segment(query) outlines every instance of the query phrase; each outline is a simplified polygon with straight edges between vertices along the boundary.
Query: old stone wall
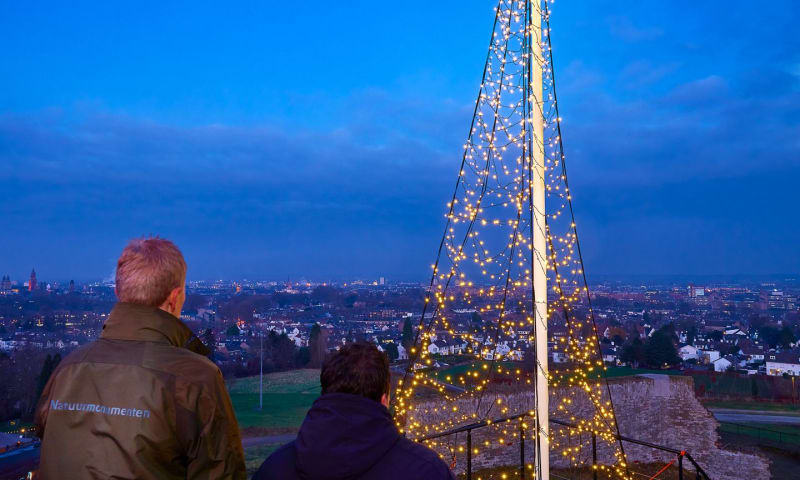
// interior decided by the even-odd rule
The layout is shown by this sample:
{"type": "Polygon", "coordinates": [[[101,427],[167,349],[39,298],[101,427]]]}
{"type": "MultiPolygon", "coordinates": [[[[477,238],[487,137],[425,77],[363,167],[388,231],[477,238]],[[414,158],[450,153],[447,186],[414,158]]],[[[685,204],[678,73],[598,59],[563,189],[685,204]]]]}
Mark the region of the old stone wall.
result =
{"type": "MultiPolygon", "coordinates": [[[[686,450],[713,479],[728,480],[740,479],[759,480],[769,478],[769,462],[761,456],[724,450],[718,447],[717,421],[695,398],[692,377],[653,375],[610,379],[609,384],[620,429],[622,435],[678,449],[686,450]]],[[[473,469],[519,464],[519,423],[495,425],[473,431],[473,445],[479,452],[473,459],[473,469]]],[[[551,423],[551,435],[553,446],[551,453],[551,465],[556,468],[591,464],[591,438],[589,434],[578,435],[551,423]]],[[[510,392],[485,394],[481,402],[479,418],[497,418],[533,409],[533,396],[531,392],[510,392]]],[[[417,419],[424,425],[446,424],[453,416],[476,411],[477,399],[467,399],[444,405],[435,401],[419,405],[418,411],[423,412],[417,419]]],[[[442,438],[433,446],[449,461],[456,471],[462,472],[466,466],[465,454],[466,436],[463,434],[442,438]]],[[[558,411],[551,407],[550,417],[570,421],[591,418],[594,408],[587,396],[557,389],[552,396],[572,394],[574,402],[568,412],[558,411]]],[[[628,463],[635,469],[635,463],[666,463],[676,457],[672,454],[625,442],[623,445],[628,463]]],[[[618,445],[598,438],[598,462],[608,465],[613,464],[618,445]]],[[[532,433],[529,429],[526,433],[526,457],[530,463],[533,456],[532,433]]],[[[683,464],[690,469],[689,461],[683,464]]],[[[533,424],[529,417],[526,423],[533,424]]]]}

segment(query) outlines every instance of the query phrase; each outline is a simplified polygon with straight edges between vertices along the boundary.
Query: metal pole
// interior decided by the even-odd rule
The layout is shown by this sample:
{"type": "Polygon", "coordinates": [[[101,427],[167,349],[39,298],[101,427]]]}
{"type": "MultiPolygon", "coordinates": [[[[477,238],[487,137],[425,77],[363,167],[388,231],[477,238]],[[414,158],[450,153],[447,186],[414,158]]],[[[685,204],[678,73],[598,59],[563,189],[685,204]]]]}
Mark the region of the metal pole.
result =
{"type": "Polygon", "coordinates": [[[524,450],[525,444],[525,438],[523,422],[523,418],[520,418],[520,426],[519,430],[520,440],[520,479],[525,479],[525,454],[524,450]]]}
{"type": "Polygon", "coordinates": [[[597,461],[597,451],[596,436],[596,432],[592,431],[592,462],[593,476],[593,480],[598,480],[597,461]]]}
{"type": "Polygon", "coordinates": [[[471,480],[472,476],[471,477],[472,471],[472,445],[471,430],[467,430],[467,480],[471,480]]]}
{"type": "Polygon", "coordinates": [[[545,167],[543,139],[544,135],[544,120],[541,111],[543,107],[543,75],[542,66],[538,59],[543,59],[541,44],[542,35],[541,26],[542,18],[539,8],[533,8],[530,17],[529,52],[531,56],[528,60],[530,76],[527,80],[530,86],[532,108],[529,111],[533,146],[530,152],[529,168],[534,170],[529,194],[533,201],[532,224],[533,230],[533,242],[535,261],[531,266],[532,270],[535,310],[534,326],[536,361],[536,414],[535,421],[537,444],[540,450],[537,454],[537,479],[549,479],[549,437],[548,351],[547,344],[548,333],[547,318],[547,246],[545,218],[545,167]]]}
{"type": "Polygon", "coordinates": [[[678,478],[679,480],[683,480],[683,453],[680,453],[678,457],[678,469],[679,467],[678,478]]]}

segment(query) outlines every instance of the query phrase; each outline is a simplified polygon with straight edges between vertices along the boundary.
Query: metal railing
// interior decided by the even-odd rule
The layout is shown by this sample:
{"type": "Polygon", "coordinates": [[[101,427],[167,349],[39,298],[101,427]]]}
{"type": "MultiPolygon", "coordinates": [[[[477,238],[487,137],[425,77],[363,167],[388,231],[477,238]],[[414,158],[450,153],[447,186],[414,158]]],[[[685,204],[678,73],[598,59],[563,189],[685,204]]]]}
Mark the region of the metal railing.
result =
{"type": "Polygon", "coordinates": [[[749,425],[732,422],[722,421],[718,421],[721,427],[729,427],[721,431],[743,435],[754,436],[753,431],[757,440],[767,440],[776,441],[783,444],[785,440],[800,445],[800,433],[787,432],[749,425]]]}
{"type": "MultiPolygon", "coordinates": [[[[466,476],[467,480],[472,480],[472,430],[524,418],[531,415],[530,411],[524,413],[491,420],[486,420],[462,426],[443,432],[422,437],[417,441],[427,441],[455,434],[466,432],[467,436],[467,442],[466,449],[467,455],[466,476]]],[[[664,446],[626,436],[613,434],[613,437],[621,441],[662,451],[676,455],[677,464],[679,480],[684,480],[684,458],[689,461],[695,471],[695,480],[711,480],[708,475],[687,451],[664,446]]],[[[520,458],[519,471],[520,479],[524,478],[526,465],[525,458],[525,439],[523,422],[520,420],[520,458]]],[[[598,480],[597,445],[597,434],[592,432],[592,465],[593,479],[598,480]]],[[[550,423],[577,429],[578,425],[558,419],[550,418],[550,423]]]]}

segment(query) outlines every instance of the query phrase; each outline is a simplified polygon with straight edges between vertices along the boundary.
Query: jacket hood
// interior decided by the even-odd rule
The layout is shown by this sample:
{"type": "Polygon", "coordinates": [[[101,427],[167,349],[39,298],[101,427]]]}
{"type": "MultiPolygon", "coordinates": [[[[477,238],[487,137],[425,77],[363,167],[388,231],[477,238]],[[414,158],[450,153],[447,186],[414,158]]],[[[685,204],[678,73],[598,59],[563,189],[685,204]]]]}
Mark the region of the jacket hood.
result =
{"type": "Polygon", "coordinates": [[[301,427],[296,440],[296,469],[300,478],[310,480],[345,480],[354,478],[365,472],[382,458],[395,444],[401,438],[388,410],[381,404],[375,401],[361,396],[341,393],[330,393],[321,396],[314,402],[301,427]]]}

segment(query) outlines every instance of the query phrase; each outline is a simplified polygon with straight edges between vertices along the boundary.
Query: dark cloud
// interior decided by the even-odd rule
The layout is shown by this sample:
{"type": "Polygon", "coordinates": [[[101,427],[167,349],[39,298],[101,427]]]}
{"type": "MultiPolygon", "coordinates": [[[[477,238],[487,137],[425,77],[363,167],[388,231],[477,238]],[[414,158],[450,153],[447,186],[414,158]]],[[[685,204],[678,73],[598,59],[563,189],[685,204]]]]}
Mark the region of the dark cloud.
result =
{"type": "Polygon", "coordinates": [[[609,185],[654,184],[699,177],[706,178],[741,176],[775,169],[800,168],[800,151],[797,140],[800,129],[800,91],[788,87],[782,94],[770,89],[744,96],[740,93],[747,80],[736,76],[725,79],[718,76],[709,76],[676,85],[660,96],[652,95],[646,99],[621,100],[611,97],[602,89],[585,89],[582,94],[561,102],[566,131],[565,135],[578,178],[609,185]]]}
{"type": "MultiPolygon", "coordinates": [[[[421,136],[426,124],[447,125],[433,110],[424,112],[424,120],[396,111],[391,122],[376,123],[377,114],[364,107],[355,123],[325,132],[286,130],[275,127],[235,127],[223,126],[177,127],[110,115],[97,115],[72,125],[33,116],[4,116],[0,122],[0,157],[4,159],[0,183],[11,201],[3,202],[0,212],[7,223],[6,248],[33,248],[26,258],[38,258],[37,264],[64,264],[47,253],[44,246],[84,235],[84,240],[71,246],[90,259],[99,244],[109,257],[130,237],[152,233],[180,237],[191,251],[202,251],[202,267],[193,269],[199,277],[315,274],[332,278],[374,274],[416,276],[425,273],[429,258],[419,246],[437,230],[457,166],[421,136]],[[379,254],[388,251],[407,252],[404,259],[379,254]],[[417,260],[411,268],[407,262],[409,255],[417,260]],[[219,248],[232,250],[220,256],[219,248]]],[[[374,100],[374,106],[384,112],[382,103],[374,100]]]]}
{"type": "MultiPolygon", "coordinates": [[[[456,28],[440,39],[432,26],[414,31],[418,44],[438,44],[430,56],[418,48],[406,56],[397,48],[390,66],[380,63],[380,51],[403,42],[402,32],[375,25],[363,52],[330,51],[325,64],[335,71],[316,80],[305,78],[307,55],[287,43],[274,64],[295,66],[285,77],[281,70],[246,70],[262,63],[248,56],[235,68],[223,63],[198,87],[187,72],[203,77],[200,67],[155,65],[175,77],[149,111],[142,85],[125,83],[130,68],[120,56],[116,72],[106,69],[83,93],[85,74],[68,63],[73,95],[57,96],[59,75],[39,75],[47,88],[32,91],[53,101],[40,108],[0,111],[0,248],[5,254],[0,268],[21,279],[34,265],[44,278],[103,277],[110,273],[119,250],[129,237],[153,233],[175,238],[187,252],[193,278],[306,276],[318,279],[385,276],[420,280],[433,258],[475,99],[464,78],[478,80],[484,43],[461,50],[456,28]],[[241,70],[242,83],[226,83],[224,72],[241,70]],[[401,72],[391,82],[380,84],[386,71],[401,72]],[[124,92],[112,109],[102,100],[124,92]],[[192,111],[196,95],[209,103],[192,111]],[[212,93],[232,87],[232,97],[212,93]],[[471,59],[457,66],[460,55],[471,59]]],[[[721,4],[680,1],[656,5],[639,2],[566,4],[555,10],[554,46],[570,178],[589,273],[763,273],[800,271],[800,233],[794,192],[800,180],[800,37],[794,33],[800,12],[789,2],[763,4],[756,22],[750,3],[721,4]]],[[[28,70],[21,59],[0,66],[9,80],[28,70]]],[[[346,42],[360,40],[357,20],[346,42]]],[[[24,92],[24,81],[13,80],[11,92],[24,92]]],[[[0,108],[19,103],[0,94],[0,108]]],[[[217,53],[216,60],[229,58],[233,48],[217,53]]],[[[449,23],[443,12],[430,25],[449,23]]]]}

